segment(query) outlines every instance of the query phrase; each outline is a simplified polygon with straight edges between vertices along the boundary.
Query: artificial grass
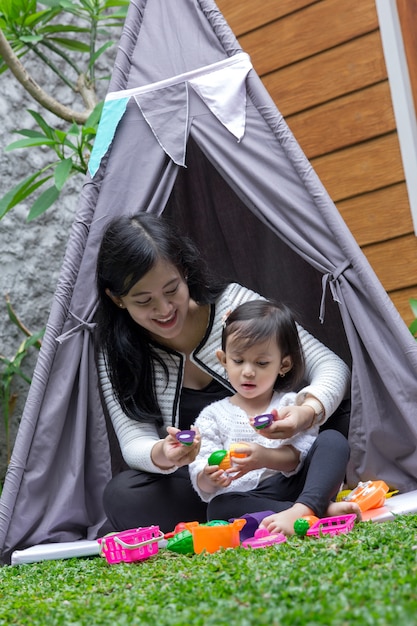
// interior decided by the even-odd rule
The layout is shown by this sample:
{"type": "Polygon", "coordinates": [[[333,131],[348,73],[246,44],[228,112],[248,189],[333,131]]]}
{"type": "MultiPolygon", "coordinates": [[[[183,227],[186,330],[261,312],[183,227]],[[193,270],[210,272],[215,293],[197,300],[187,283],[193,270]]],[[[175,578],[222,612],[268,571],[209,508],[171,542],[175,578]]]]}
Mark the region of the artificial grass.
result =
{"type": "Polygon", "coordinates": [[[410,626],[417,623],[417,515],[408,515],[383,523],[361,522],[349,533],[335,537],[307,538],[291,537],[286,543],[255,550],[236,549],[222,550],[213,554],[178,555],[163,549],[146,561],[128,564],[108,565],[104,558],[96,557],[45,562],[0,568],[0,624],[25,626],[138,625],[165,626],[275,626],[346,625],[410,626]]]}

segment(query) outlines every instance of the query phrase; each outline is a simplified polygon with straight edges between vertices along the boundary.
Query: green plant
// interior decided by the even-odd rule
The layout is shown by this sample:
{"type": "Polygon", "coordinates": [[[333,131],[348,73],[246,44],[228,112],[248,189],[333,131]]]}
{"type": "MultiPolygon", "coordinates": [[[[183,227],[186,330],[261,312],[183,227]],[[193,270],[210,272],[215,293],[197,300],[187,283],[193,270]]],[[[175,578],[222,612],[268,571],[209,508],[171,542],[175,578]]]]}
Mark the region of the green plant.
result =
{"type": "Polygon", "coordinates": [[[69,178],[78,173],[86,173],[88,162],[101,113],[102,103],[99,103],[95,108],[83,126],[73,123],[66,131],[52,128],[41,115],[29,109],[29,112],[38,124],[40,131],[22,129],[15,132],[25,137],[7,146],[6,151],[25,148],[38,148],[43,145],[55,152],[56,158],[41,169],[30,175],[16,185],[0,199],[0,219],[12,208],[30,196],[39,188],[49,182],[52,183],[37,198],[32,204],[27,217],[28,222],[34,219],[44,212],[59,198],[60,194],[69,178]]]}
{"type": "Polygon", "coordinates": [[[6,295],[6,303],[8,315],[11,322],[27,337],[20,344],[14,356],[10,359],[5,356],[0,354],[0,362],[2,366],[0,373],[0,403],[2,410],[5,427],[6,439],[7,461],[10,462],[11,450],[10,426],[15,407],[17,398],[17,394],[13,390],[13,382],[16,376],[20,377],[24,381],[29,384],[31,383],[30,377],[26,374],[22,368],[22,362],[32,348],[39,350],[41,346],[41,339],[44,333],[44,329],[38,332],[33,334],[28,330],[17,316],[10,302],[8,295],[6,295]]]}
{"type": "MultiPolygon", "coordinates": [[[[47,122],[45,116],[33,110],[28,111],[37,125],[37,129],[23,129],[14,131],[22,137],[8,146],[5,151],[28,149],[46,151],[45,166],[31,173],[11,188],[0,200],[0,219],[11,209],[24,200],[31,199],[27,221],[31,221],[46,211],[59,197],[69,179],[78,172],[85,175],[102,108],[96,93],[98,81],[109,79],[109,73],[106,67],[98,72],[97,63],[101,56],[114,43],[110,35],[112,31],[118,35],[125,18],[129,0],[15,0],[0,0],[0,75],[9,69],[27,92],[45,109],[59,118],[56,127],[47,122]],[[57,78],[57,82],[69,89],[65,101],[80,100],[79,111],[61,103],[48,93],[52,72],[57,78]],[[25,56],[30,59],[40,82],[29,74],[22,62],[25,56]]],[[[10,426],[16,402],[16,394],[13,390],[13,382],[16,376],[30,384],[30,379],[22,368],[22,362],[32,348],[39,349],[42,332],[31,334],[17,317],[7,299],[8,318],[27,336],[11,359],[0,354],[0,405],[3,413],[6,431],[7,459],[11,455],[10,426]]]]}
{"type": "Polygon", "coordinates": [[[413,320],[409,326],[409,329],[417,341],[417,299],[410,299],[409,302],[415,319],[413,320]]]}
{"type": "Polygon", "coordinates": [[[54,155],[53,160],[40,170],[30,175],[7,192],[0,201],[0,219],[13,207],[34,194],[35,198],[28,215],[29,221],[42,214],[58,199],[66,181],[74,174],[86,172],[87,166],[101,111],[97,98],[96,89],[98,80],[108,79],[109,75],[106,70],[97,71],[97,60],[114,43],[110,36],[110,29],[119,29],[124,21],[129,0],[42,0],[0,0],[0,74],[9,68],[22,85],[42,106],[70,125],[64,130],[50,126],[42,116],[34,111],[29,111],[41,130],[23,129],[17,131],[23,138],[7,146],[6,150],[48,147],[54,155]],[[78,111],[63,105],[45,91],[26,70],[21,61],[26,54],[36,58],[38,73],[47,84],[49,74],[45,72],[45,68],[56,75],[61,83],[67,87],[75,98],[81,98],[84,110],[78,111]],[[45,190],[40,195],[36,193],[41,187],[45,190]]]}

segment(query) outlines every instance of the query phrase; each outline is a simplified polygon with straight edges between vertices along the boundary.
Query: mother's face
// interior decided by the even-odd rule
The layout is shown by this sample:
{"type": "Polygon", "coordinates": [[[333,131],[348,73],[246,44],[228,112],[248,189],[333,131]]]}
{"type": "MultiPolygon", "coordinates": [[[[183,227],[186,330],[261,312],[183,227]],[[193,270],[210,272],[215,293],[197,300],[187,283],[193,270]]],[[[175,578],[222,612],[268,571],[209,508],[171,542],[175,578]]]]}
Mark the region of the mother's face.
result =
{"type": "Polygon", "coordinates": [[[151,270],[142,277],[130,290],[125,296],[115,296],[108,291],[107,292],[116,305],[127,310],[129,314],[136,323],[150,332],[152,336],[161,341],[176,338],[183,328],[189,308],[190,295],[186,281],[174,265],[164,260],[158,260],[151,270]]]}

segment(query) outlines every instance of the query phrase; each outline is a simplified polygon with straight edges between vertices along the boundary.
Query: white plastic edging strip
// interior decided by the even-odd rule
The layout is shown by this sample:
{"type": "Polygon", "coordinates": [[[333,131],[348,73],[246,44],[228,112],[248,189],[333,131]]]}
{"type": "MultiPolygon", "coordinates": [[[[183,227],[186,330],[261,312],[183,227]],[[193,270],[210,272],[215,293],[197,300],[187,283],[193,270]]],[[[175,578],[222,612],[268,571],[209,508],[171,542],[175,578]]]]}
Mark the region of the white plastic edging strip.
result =
{"type": "Polygon", "coordinates": [[[379,22],[383,48],[387,70],[399,140],[402,159],[415,234],[417,235],[417,122],[402,35],[396,4],[396,0],[376,0],[376,6],[379,22]]]}
{"type": "Polygon", "coordinates": [[[17,550],[12,553],[11,561],[11,565],[16,565],[32,563],[48,560],[52,560],[79,557],[95,556],[100,554],[100,545],[97,540],[79,540],[70,542],[61,542],[35,545],[22,550],[17,550]]]}

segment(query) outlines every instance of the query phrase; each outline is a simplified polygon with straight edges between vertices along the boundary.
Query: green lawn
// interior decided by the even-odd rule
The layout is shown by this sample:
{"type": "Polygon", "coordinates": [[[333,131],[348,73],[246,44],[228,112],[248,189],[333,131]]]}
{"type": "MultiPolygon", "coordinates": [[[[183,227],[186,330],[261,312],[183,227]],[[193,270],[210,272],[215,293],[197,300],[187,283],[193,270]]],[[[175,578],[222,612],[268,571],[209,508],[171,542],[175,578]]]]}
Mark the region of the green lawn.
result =
{"type": "Polygon", "coordinates": [[[97,557],[63,560],[0,568],[0,625],[86,625],[217,626],[352,625],[411,626],[417,624],[417,515],[408,515],[383,523],[364,522],[356,525],[350,533],[332,538],[291,538],[284,544],[255,550],[235,549],[223,550],[216,553],[183,556],[164,550],[146,561],[129,564],[108,565],[104,558],[97,557]]]}

